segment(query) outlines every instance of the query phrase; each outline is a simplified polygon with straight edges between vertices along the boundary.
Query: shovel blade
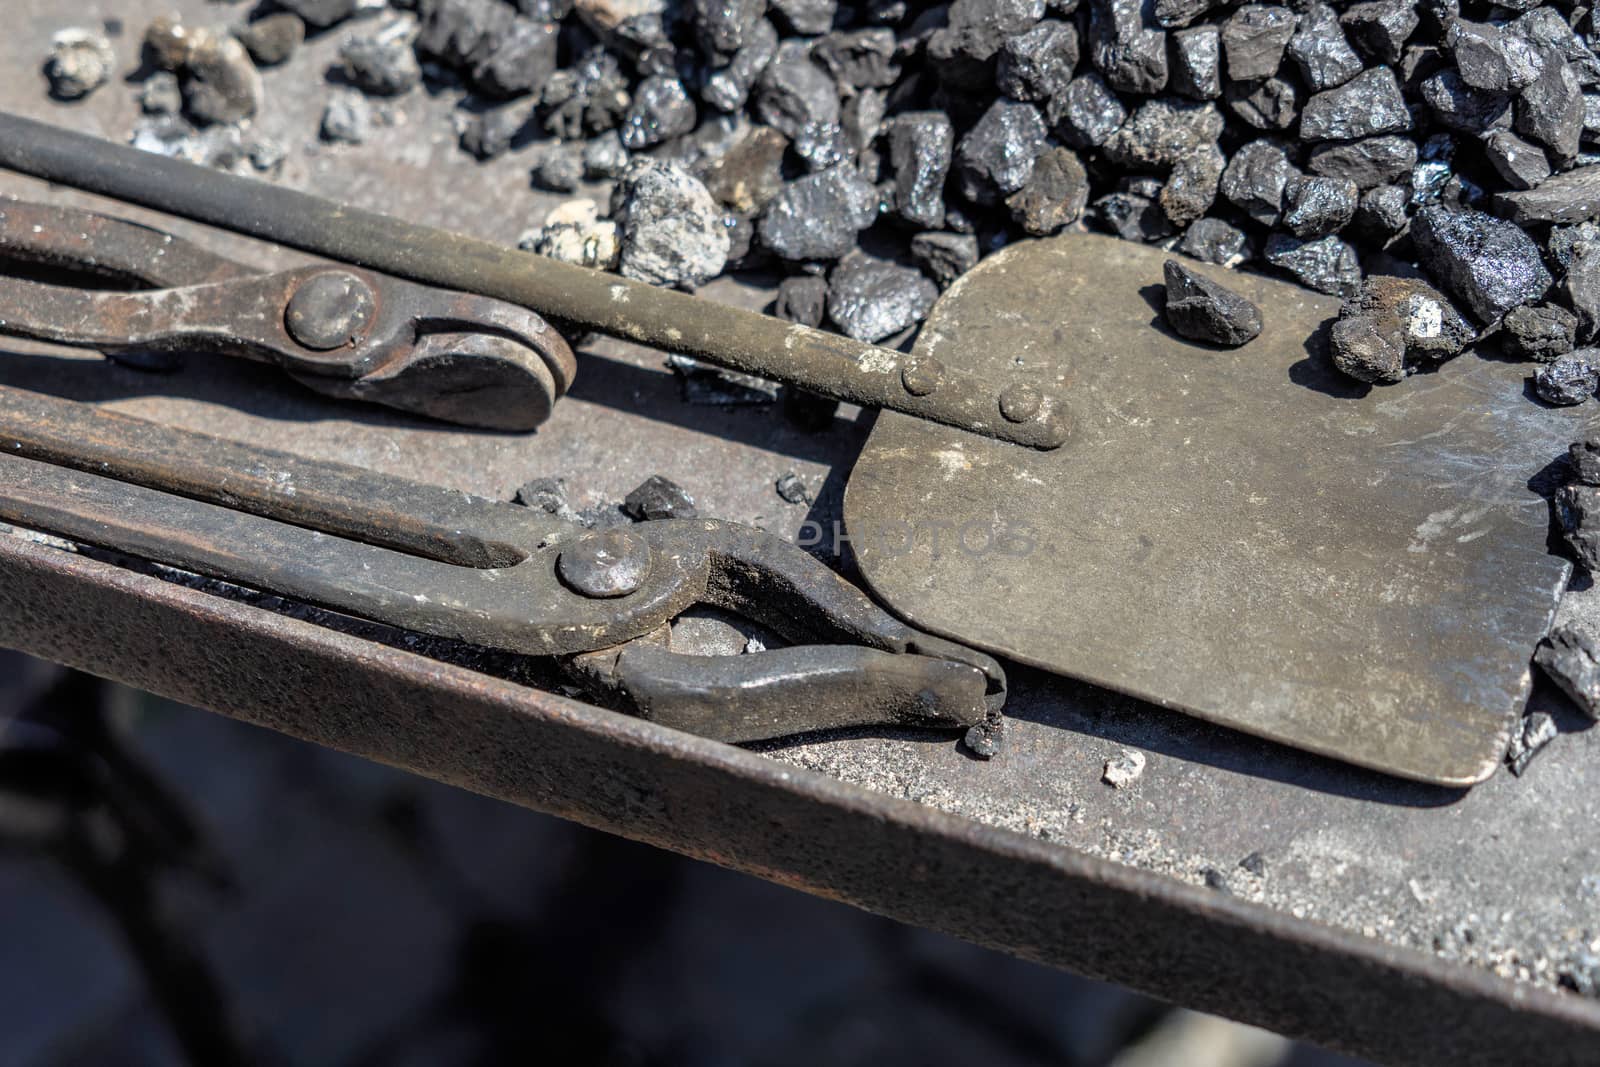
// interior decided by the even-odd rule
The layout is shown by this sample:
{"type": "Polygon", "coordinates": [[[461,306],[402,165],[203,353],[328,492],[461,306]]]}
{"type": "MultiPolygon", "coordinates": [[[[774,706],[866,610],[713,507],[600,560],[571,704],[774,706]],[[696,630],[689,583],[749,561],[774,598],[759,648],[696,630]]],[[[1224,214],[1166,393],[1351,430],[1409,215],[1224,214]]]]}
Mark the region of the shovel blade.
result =
{"type": "Polygon", "coordinates": [[[992,376],[997,388],[1025,379],[1066,398],[1076,422],[1073,440],[1055,452],[1036,452],[886,412],[880,416],[848,485],[844,518],[865,579],[882,601],[915,625],[1020,661],[1263,737],[1405,778],[1460,787],[1488,778],[1499,764],[1530,687],[1529,655],[1549,626],[1571,565],[1547,551],[1548,504],[1531,485],[1584,429],[1587,410],[1545,408],[1524,396],[1529,367],[1470,352],[1394,386],[1369,388],[1339,376],[1327,358],[1325,338],[1339,302],[1277,280],[1190,264],[1263,308],[1262,335],[1235,351],[1201,346],[1170,333],[1161,314],[1163,252],[1108,238],[1074,235],[1013,246],[983,262],[940,299],[920,336],[916,355],[992,376]]]}

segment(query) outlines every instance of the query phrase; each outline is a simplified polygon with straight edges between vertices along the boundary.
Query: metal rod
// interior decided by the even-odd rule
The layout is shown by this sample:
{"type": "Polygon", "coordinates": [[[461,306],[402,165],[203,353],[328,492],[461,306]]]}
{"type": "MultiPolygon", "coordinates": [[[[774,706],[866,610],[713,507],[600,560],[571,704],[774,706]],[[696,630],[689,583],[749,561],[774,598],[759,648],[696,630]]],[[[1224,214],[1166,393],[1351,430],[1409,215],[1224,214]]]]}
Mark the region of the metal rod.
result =
{"type": "Polygon", "coordinates": [[[435,228],[418,225],[279,186],[167,158],[0,111],[0,167],[427,284],[511,301],[556,320],[870,407],[882,407],[1030,447],[1051,450],[1066,441],[1070,423],[1064,403],[1027,382],[1001,383],[811,328],[435,228]],[[1013,390],[1003,413],[999,394],[1008,385],[1013,390]]]}

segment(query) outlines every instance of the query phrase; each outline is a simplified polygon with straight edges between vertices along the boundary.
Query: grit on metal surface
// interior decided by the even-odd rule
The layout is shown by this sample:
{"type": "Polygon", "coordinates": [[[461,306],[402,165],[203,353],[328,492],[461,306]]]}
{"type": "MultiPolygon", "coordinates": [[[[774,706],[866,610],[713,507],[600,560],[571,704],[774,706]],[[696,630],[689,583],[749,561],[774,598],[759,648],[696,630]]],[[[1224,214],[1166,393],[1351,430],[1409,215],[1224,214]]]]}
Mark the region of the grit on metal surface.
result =
{"type": "MultiPolygon", "coordinates": [[[[1553,987],[1558,966],[1600,932],[1600,852],[1592,830],[1600,819],[1600,731],[1564,733],[1520,780],[1502,773],[1467,794],[1408,785],[1227,732],[1133,700],[1018,669],[1008,751],[984,764],[960,754],[952,738],[927,735],[824,739],[765,748],[771,758],[1077,851],[1199,885],[1214,868],[1234,893],[1285,917],[1305,918],[1553,987]],[[1127,746],[1145,751],[1149,763],[1140,781],[1116,791],[1100,782],[1103,763],[1127,746]],[[1262,876],[1236,866],[1252,852],[1265,858],[1262,876]]],[[[828,434],[810,435],[786,424],[773,408],[686,407],[658,354],[604,341],[581,349],[578,382],[547,425],[533,436],[474,434],[308,397],[272,372],[250,367],[218,367],[164,378],[15,345],[0,365],[0,380],[248,442],[287,448],[502,498],[531,476],[565,474],[580,505],[620,497],[650,473],[661,472],[690,488],[706,513],[792,535],[809,513],[776,497],[773,480],[792,469],[823,491],[810,516],[830,523],[867,422],[842,418],[828,434]]],[[[312,148],[326,87],[303,72],[324,67],[337,45],[337,32],[309,45],[313,57],[266,74],[267,106],[257,128],[291,148],[282,181],[413,219],[511,243],[558,199],[531,191],[517,155],[481,166],[456,149],[448,117],[453,100],[415,92],[397,106],[406,119],[357,148],[312,148]]],[[[236,17],[244,10],[191,0],[89,0],[68,13],[44,0],[11,5],[0,107],[121,140],[137,112],[131,92],[114,83],[79,107],[51,104],[38,71],[52,33],[69,20],[87,25],[114,14],[128,29],[116,45],[126,70],[134,68],[137,35],[153,15],[175,7],[208,22],[236,17]]],[[[160,219],[174,231],[265,269],[302,261],[298,257],[160,219]]],[[[0,177],[0,192],[109,209],[105,202],[60,193],[9,175],[0,177]]],[[[770,294],[721,281],[706,295],[759,308],[770,294]]],[[[1585,612],[1584,600],[1572,597],[1564,612],[1585,612]]],[[[1219,974],[1248,962],[1218,960],[1219,974]]],[[[1555,703],[1542,686],[1534,701],[1555,703]]]]}

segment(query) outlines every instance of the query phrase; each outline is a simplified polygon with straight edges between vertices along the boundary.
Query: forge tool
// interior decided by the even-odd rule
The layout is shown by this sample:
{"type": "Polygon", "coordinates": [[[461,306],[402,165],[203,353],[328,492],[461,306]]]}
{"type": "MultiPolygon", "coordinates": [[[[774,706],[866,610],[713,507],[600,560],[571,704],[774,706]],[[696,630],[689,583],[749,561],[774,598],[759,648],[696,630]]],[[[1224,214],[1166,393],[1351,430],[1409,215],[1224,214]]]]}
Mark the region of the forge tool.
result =
{"type": "Polygon", "coordinates": [[[493,649],[557,659],[589,696],[666,725],[727,741],[750,741],[843,726],[902,725],[979,728],[974,745],[999,718],[1005,676],[990,657],[905,627],[804,551],[759,530],[714,520],[661,520],[623,529],[590,530],[538,511],[183,431],[20,390],[0,387],[0,520],[400,628],[493,649]],[[752,619],[794,644],[742,655],[714,656],[677,652],[669,630],[674,618],[700,605],[752,619]]]}
{"type": "Polygon", "coordinates": [[[551,318],[884,409],[847,490],[846,519],[867,582],[891,610],[931,631],[1268,738],[1404,777],[1455,786],[1480,781],[1496,768],[1528,689],[1530,650],[1547,629],[1570,566],[1545,552],[1547,507],[1531,483],[1579,432],[1573,415],[1536,408],[1518,395],[1519,368],[1471,353],[1386,392],[1355,389],[1334,374],[1320,343],[1336,304],[1284,283],[1194,268],[1241,291],[1266,312],[1262,335],[1233,352],[1211,351],[1163,332],[1156,304],[1164,254],[1083,234],[1019,244],[987,260],[942,298],[909,356],[244,179],[155,157],[15,117],[0,115],[0,165],[409,279],[514,301],[551,318]]]}

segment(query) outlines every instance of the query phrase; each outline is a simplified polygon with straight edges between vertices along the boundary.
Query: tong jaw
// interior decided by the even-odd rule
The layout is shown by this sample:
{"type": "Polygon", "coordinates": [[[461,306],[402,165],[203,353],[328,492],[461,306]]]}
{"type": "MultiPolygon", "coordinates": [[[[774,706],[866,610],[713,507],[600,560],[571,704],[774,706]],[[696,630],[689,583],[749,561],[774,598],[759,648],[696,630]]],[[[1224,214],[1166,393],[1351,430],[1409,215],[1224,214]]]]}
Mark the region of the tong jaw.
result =
{"type": "Polygon", "coordinates": [[[84,273],[145,288],[129,293],[8,279],[0,289],[0,332],[119,354],[177,351],[232,356],[277,364],[302,383],[326,395],[366,401],[484,429],[527,430],[541,424],[572,381],[576,365],[569,346],[538,315],[512,304],[470,294],[440,291],[356,268],[317,266],[262,275],[158,230],[85,211],[11,201],[0,204],[0,255],[53,269],[84,273]]]}

